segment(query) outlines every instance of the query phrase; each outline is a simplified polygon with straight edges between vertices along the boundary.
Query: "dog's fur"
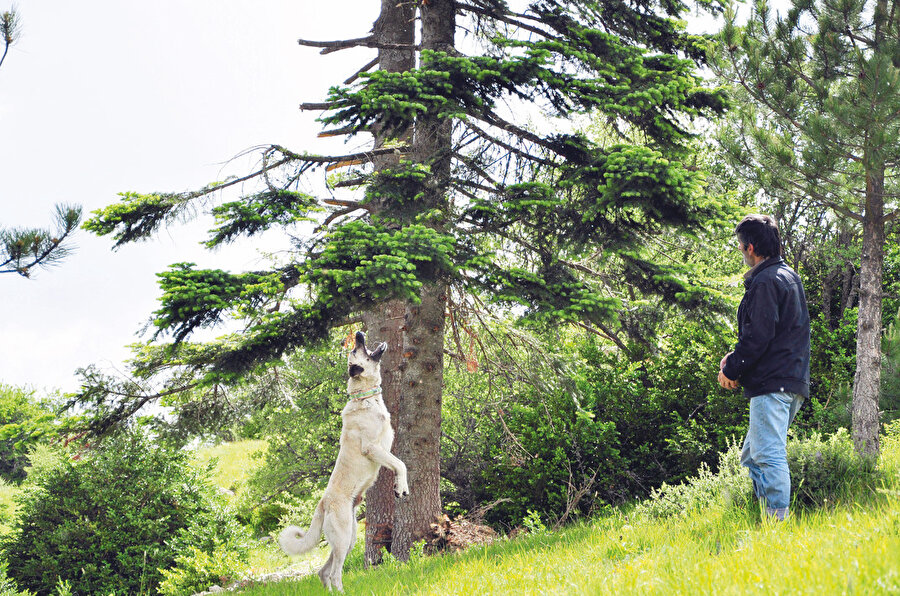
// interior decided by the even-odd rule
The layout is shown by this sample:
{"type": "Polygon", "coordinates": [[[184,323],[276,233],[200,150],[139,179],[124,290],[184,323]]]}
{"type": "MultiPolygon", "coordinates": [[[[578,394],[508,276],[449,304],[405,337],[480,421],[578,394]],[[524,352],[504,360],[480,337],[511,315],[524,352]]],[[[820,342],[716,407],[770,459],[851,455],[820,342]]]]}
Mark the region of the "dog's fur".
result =
{"type": "Polygon", "coordinates": [[[339,453],[326,490],[316,508],[308,531],[304,533],[298,526],[289,526],[280,534],[279,543],[285,552],[293,556],[308,551],[317,545],[323,531],[332,549],[328,560],[319,572],[319,576],[326,588],[342,591],[342,566],[354,543],[356,536],[355,508],[361,502],[363,494],[375,482],[381,465],[391,469],[395,474],[394,490],[398,497],[408,495],[407,470],[403,462],[390,453],[394,435],[389,416],[381,395],[380,360],[388,345],[381,343],[372,353],[365,347],[365,334],[358,332],[355,339],[355,346],[348,358],[348,392],[351,397],[341,413],[342,423],[339,453]]]}

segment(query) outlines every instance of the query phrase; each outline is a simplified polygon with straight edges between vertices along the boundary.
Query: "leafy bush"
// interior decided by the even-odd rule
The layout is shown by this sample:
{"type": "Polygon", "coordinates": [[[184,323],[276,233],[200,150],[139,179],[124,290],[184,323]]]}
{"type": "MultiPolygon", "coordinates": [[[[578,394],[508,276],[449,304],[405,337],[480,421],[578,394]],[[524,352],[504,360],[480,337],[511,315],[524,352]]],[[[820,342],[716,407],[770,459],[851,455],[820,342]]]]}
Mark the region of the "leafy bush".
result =
{"type": "Polygon", "coordinates": [[[42,593],[49,593],[62,581],[67,581],[74,594],[145,593],[153,590],[164,578],[159,570],[171,567],[178,556],[193,546],[210,553],[219,545],[237,545],[242,540],[229,516],[215,506],[208,470],[200,473],[191,468],[186,452],[165,450],[137,433],[129,433],[109,440],[96,448],[81,453],[70,451],[57,453],[55,458],[39,452],[33,472],[19,499],[20,511],[12,532],[0,545],[9,567],[8,574],[20,587],[42,593]]]}
{"type": "Polygon", "coordinates": [[[687,514],[718,506],[727,507],[744,505],[752,501],[752,486],[746,469],[740,463],[741,445],[734,442],[725,452],[721,453],[717,473],[713,473],[707,465],[702,465],[696,476],[690,478],[682,483],[673,485],[665,483],[657,489],[653,490],[649,498],[639,504],[636,508],[636,513],[656,518],[687,514]]]}
{"type": "MultiPolygon", "coordinates": [[[[806,439],[788,438],[787,455],[791,475],[792,505],[804,508],[813,508],[848,499],[857,498],[861,494],[872,494],[883,478],[871,461],[859,458],[855,453],[849,433],[844,429],[840,429],[826,439],[816,432],[806,439]]],[[[742,506],[753,502],[752,486],[746,468],[740,465],[741,444],[735,442],[720,457],[718,473],[712,473],[708,467],[703,466],[697,475],[678,485],[663,484],[659,489],[653,491],[650,498],[639,505],[637,511],[653,517],[665,517],[699,511],[716,506],[742,506]]]]}
{"type": "Polygon", "coordinates": [[[857,456],[850,435],[846,429],[841,428],[826,439],[819,433],[815,433],[803,440],[792,439],[788,441],[787,448],[789,466],[791,471],[792,499],[795,504],[808,507],[821,506],[851,497],[861,492],[873,490],[880,480],[880,475],[872,460],[863,459],[857,456]]]}
{"type": "Polygon", "coordinates": [[[176,558],[174,567],[167,570],[161,570],[164,579],[159,586],[159,593],[168,596],[188,596],[206,590],[213,585],[225,586],[240,578],[237,573],[247,568],[245,559],[238,553],[223,546],[219,546],[210,553],[195,547],[189,547],[187,551],[179,554],[176,558]]]}
{"type": "MultiPolygon", "coordinates": [[[[460,503],[463,509],[500,501],[486,513],[486,519],[494,524],[516,525],[533,510],[549,521],[589,513],[608,503],[618,504],[638,496],[644,497],[664,482],[676,481],[697,473],[702,465],[716,466],[719,452],[727,448],[729,437],[744,434],[748,412],[747,402],[739,393],[720,390],[715,376],[721,356],[728,350],[725,334],[696,321],[679,320],[670,330],[657,355],[635,363],[618,353],[606,353],[599,343],[579,336],[569,345],[557,339],[549,352],[557,357],[559,383],[545,382],[551,375],[541,371],[543,386],[510,383],[509,388],[497,387],[499,380],[480,373],[465,381],[449,370],[445,378],[442,474],[456,486],[444,492],[445,500],[460,503]]],[[[517,352],[523,368],[533,370],[542,364],[533,364],[517,352]]]]}

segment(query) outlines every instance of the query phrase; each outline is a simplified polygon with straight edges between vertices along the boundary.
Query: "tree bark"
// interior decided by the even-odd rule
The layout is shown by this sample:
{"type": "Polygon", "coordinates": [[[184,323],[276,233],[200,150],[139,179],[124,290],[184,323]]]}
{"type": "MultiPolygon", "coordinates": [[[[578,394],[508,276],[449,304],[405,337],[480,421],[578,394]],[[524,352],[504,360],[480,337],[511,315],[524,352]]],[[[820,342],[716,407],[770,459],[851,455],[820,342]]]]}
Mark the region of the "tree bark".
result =
{"type": "MultiPolygon", "coordinates": [[[[392,554],[400,560],[408,560],[411,545],[429,534],[432,524],[441,511],[440,492],[440,447],[443,374],[443,346],[447,291],[446,281],[438,279],[422,288],[420,304],[408,306],[406,314],[403,355],[404,377],[398,429],[398,456],[407,463],[411,495],[397,503],[392,548],[392,554]]],[[[421,203],[416,209],[423,211],[436,209],[446,212],[451,170],[451,124],[449,119],[430,114],[422,117],[416,123],[411,154],[414,160],[431,165],[431,175],[421,203]]],[[[452,52],[454,48],[456,6],[454,0],[430,0],[420,6],[423,49],[452,52]]]]}
{"type": "MultiPolygon", "coordinates": [[[[402,359],[402,328],[406,307],[403,301],[391,301],[379,308],[363,313],[363,321],[369,335],[376,342],[385,341],[389,346],[381,361],[383,398],[391,417],[392,426],[395,432],[395,447],[392,451],[396,454],[397,416],[402,390],[402,374],[400,366],[402,359]]],[[[365,565],[379,565],[382,560],[382,548],[390,552],[395,508],[394,473],[383,466],[375,483],[366,493],[366,514],[365,565]]]]}
{"type": "Polygon", "coordinates": [[[856,452],[862,456],[876,456],[879,451],[879,403],[881,379],[882,293],[882,272],[884,256],[883,246],[885,237],[883,216],[884,170],[883,166],[867,173],[866,206],[863,222],[863,240],[861,260],[857,341],[857,367],[854,379],[852,403],[852,435],[856,452]]]}
{"type": "MultiPolygon", "coordinates": [[[[375,340],[388,342],[388,349],[382,360],[382,382],[383,398],[390,415],[395,434],[395,455],[400,402],[402,393],[402,372],[403,324],[407,305],[401,301],[391,301],[362,315],[364,323],[375,340]]],[[[375,484],[366,492],[366,519],[365,566],[381,564],[383,549],[391,552],[395,506],[395,498],[393,489],[394,473],[382,467],[375,484]]],[[[373,27],[374,40],[383,44],[401,44],[412,46],[414,42],[414,22],[415,10],[412,3],[404,3],[393,0],[382,0],[381,12],[373,27]]],[[[413,50],[383,49],[378,51],[380,69],[392,72],[403,72],[415,68],[415,54],[413,50]]],[[[394,156],[382,156],[374,162],[375,169],[379,170],[396,165],[398,158],[394,156]]],[[[377,128],[373,130],[375,149],[382,147],[387,139],[377,128]]],[[[385,205],[372,205],[377,212],[383,209],[385,205]]],[[[400,457],[405,463],[409,463],[406,458],[400,457]]]]}

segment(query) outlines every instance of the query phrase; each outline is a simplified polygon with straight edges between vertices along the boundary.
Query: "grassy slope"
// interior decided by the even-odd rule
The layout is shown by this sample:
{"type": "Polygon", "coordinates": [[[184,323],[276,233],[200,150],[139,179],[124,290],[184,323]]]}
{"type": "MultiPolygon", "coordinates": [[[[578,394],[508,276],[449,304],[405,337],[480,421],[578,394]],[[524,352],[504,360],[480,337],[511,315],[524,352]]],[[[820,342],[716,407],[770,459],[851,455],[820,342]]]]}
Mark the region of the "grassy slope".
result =
{"type": "MultiPolygon", "coordinates": [[[[837,505],[828,509],[802,513],[785,524],[762,523],[758,510],[722,507],[661,520],[621,513],[556,533],[543,532],[454,555],[426,558],[417,556],[407,566],[392,562],[370,571],[362,570],[359,541],[347,565],[344,586],[347,594],[650,594],[844,593],[877,594],[900,593],[900,448],[895,444],[885,450],[882,465],[894,481],[864,501],[837,505]]],[[[239,592],[248,595],[325,594],[316,575],[298,580],[256,586],[239,592]]],[[[327,552],[323,546],[313,555],[320,558],[327,552]]]]}

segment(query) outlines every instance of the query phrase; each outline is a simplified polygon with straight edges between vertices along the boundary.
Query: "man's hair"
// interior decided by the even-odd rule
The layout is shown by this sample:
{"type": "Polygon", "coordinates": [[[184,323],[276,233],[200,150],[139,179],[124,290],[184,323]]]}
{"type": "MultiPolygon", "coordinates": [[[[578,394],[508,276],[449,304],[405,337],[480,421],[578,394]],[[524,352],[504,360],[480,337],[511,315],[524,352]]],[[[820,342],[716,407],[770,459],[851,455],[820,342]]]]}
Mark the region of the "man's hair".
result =
{"type": "Polygon", "coordinates": [[[740,242],[745,248],[752,244],[757,255],[764,258],[781,256],[783,252],[780,235],[777,224],[773,218],[767,215],[753,214],[745,217],[735,228],[735,234],[740,242]]]}

